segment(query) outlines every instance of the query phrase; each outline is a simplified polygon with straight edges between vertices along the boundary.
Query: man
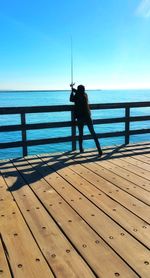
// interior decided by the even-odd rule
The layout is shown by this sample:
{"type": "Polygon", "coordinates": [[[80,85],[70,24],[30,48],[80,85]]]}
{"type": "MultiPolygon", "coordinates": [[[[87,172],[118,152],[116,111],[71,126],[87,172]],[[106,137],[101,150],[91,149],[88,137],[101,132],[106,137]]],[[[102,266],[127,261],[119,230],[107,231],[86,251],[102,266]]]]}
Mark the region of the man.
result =
{"type": "Polygon", "coordinates": [[[84,125],[87,125],[91,134],[92,135],[94,140],[100,156],[102,155],[102,151],[98,139],[94,130],[94,129],[91,117],[91,113],[88,102],[88,97],[86,93],[85,92],[85,88],[83,85],[79,85],[76,90],[74,87],[73,89],[73,84],[69,85],[72,89],[70,96],[70,101],[75,103],[75,118],[77,118],[77,123],[79,131],[79,145],[80,153],[84,152],[82,142],[83,144],[83,131],[84,125]]]}

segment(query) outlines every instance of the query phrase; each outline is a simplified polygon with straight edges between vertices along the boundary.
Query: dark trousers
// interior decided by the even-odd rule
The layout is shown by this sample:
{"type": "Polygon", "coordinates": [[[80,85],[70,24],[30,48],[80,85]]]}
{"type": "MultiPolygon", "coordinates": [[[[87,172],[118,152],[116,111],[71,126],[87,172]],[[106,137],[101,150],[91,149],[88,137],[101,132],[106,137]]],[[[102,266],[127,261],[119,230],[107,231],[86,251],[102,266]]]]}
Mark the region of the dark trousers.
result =
{"type": "Polygon", "coordinates": [[[94,129],[92,119],[89,117],[85,117],[83,118],[78,118],[77,121],[79,132],[79,147],[80,151],[83,151],[83,145],[82,147],[83,141],[83,131],[84,125],[87,125],[90,132],[95,142],[96,146],[99,152],[101,149],[100,144],[97,137],[95,132],[94,129]]]}

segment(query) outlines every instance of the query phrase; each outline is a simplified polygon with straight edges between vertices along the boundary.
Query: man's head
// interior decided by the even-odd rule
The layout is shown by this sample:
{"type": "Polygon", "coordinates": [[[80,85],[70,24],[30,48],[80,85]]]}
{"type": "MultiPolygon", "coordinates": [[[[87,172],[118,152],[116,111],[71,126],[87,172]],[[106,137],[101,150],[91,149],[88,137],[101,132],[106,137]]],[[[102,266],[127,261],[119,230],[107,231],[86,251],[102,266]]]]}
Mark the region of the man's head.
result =
{"type": "Polygon", "coordinates": [[[77,91],[80,93],[84,93],[85,91],[85,87],[83,85],[79,85],[77,88],[77,91]]]}

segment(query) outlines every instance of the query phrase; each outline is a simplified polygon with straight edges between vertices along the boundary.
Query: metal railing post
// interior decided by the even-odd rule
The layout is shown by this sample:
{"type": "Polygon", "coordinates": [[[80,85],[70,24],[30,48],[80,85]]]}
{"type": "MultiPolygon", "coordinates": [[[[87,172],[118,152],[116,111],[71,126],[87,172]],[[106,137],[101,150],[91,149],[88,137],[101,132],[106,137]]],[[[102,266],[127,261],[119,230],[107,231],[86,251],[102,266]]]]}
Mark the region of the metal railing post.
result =
{"type": "Polygon", "coordinates": [[[76,130],[75,119],[75,115],[74,110],[71,110],[71,120],[72,124],[71,129],[72,143],[72,151],[75,151],[76,149],[76,130]]]}
{"type": "Polygon", "coordinates": [[[130,138],[130,133],[129,135],[130,129],[130,107],[126,107],[125,110],[125,143],[126,145],[129,144],[130,138]]]}
{"type": "Polygon", "coordinates": [[[21,121],[22,131],[22,135],[23,149],[23,156],[27,156],[27,145],[26,144],[27,140],[26,131],[25,127],[26,121],[25,113],[21,113],[21,121]]]}

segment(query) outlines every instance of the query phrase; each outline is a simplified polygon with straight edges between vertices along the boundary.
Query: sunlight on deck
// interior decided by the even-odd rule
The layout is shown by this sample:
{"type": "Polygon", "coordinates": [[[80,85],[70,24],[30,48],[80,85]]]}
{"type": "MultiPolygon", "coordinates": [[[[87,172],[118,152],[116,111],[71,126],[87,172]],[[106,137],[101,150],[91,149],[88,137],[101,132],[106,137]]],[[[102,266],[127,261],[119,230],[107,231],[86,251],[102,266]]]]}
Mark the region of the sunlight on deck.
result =
{"type": "Polygon", "coordinates": [[[95,150],[88,150],[81,155],[76,152],[49,154],[0,161],[0,277],[33,278],[61,277],[66,278],[77,277],[82,278],[94,277],[107,278],[120,277],[127,278],[135,277],[150,278],[150,272],[150,198],[150,142],[112,147],[105,148],[101,159],[95,150]]]}

